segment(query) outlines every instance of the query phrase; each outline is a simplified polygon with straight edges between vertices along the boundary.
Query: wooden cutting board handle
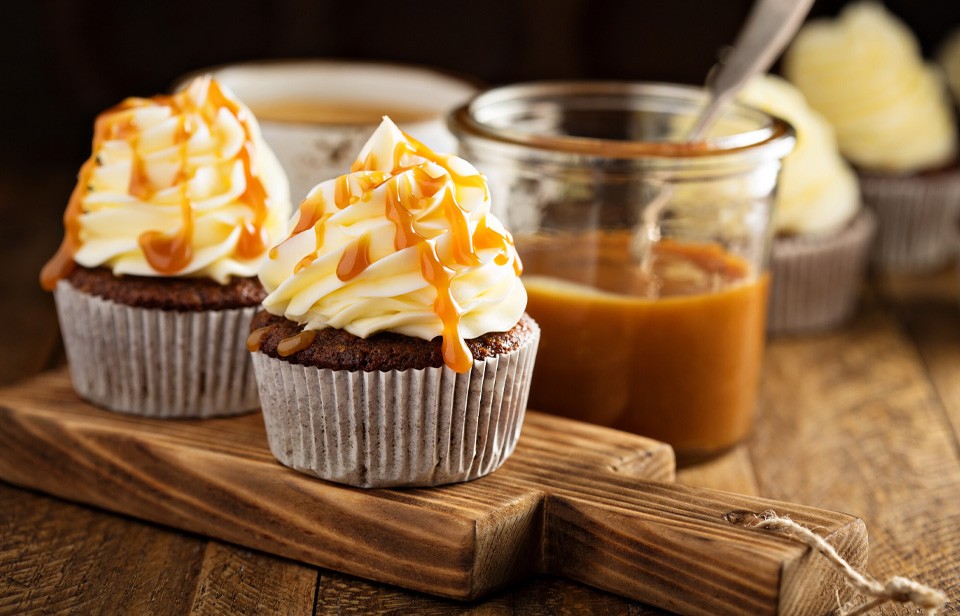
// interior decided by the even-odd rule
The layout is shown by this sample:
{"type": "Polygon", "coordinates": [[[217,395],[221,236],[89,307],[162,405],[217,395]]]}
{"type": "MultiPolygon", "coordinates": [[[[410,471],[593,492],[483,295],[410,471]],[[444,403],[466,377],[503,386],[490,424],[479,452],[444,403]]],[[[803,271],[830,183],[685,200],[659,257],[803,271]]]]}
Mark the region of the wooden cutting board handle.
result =
{"type": "Polygon", "coordinates": [[[856,517],[792,504],[670,484],[675,472],[671,448],[642,437],[530,412],[516,453],[497,473],[469,483],[428,489],[360,490],[319,481],[280,466],[269,453],[260,415],[205,421],[155,421],[99,410],[78,399],[63,370],[0,391],[0,479],[14,484],[339,571],[446,597],[472,600],[537,573],[555,574],[684,614],[817,615],[830,613],[846,588],[821,556],[787,538],[734,525],[723,518],[728,512],[774,510],[820,532],[856,568],[866,563],[867,542],[864,524],[856,517]]]}

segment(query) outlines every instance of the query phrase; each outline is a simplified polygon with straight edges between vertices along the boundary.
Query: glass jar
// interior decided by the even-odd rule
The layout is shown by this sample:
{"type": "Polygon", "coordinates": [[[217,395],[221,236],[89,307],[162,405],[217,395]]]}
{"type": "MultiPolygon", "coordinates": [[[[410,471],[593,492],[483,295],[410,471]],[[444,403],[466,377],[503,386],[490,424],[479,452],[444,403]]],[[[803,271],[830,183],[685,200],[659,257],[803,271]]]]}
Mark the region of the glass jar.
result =
{"type": "Polygon", "coordinates": [[[675,85],[590,82],[559,82],[512,85],[487,91],[452,113],[448,124],[460,143],[460,153],[488,177],[494,210],[512,232],[524,265],[523,279],[529,295],[528,312],[540,323],[542,334],[529,407],[634,432],[671,443],[682,459],[709,455],[733,446],[749,432],[754,420],[764,338],[772,209],[781,161],[796,142],[789,124],[746,106],[731,105],[702,142],[683,141],[708,97],[702,89],[675,85]]]}

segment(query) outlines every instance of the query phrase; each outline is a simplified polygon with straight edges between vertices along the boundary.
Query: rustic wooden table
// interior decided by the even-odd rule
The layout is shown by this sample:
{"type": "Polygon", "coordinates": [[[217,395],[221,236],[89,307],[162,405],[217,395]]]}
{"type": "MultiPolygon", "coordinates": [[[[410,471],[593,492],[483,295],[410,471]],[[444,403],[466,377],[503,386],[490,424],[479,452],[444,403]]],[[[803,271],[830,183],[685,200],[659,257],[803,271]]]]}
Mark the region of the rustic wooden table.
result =
{"type": "MultiPolygon", "coordinates": [[[[960,284],[955,270],[928,277],[875,280],[867,287],[860,316],[845,329],[826,335],[771,340],[765,362],[758,424],[750,440],[721,458],[678,472],[679,482],[798,502],[861,516],[869,528],[871,548],[869,572],[880,579],[902,574],[947,591],[951,601],[943,614],[960,614],[960,284]]],[[[291,614],[393,613],[458,614],[656,614],[660,611],[567,581],[542,577],[476,604],[457,603],[385,586],[74,504],[0,483],[0,613],[268,613],[291,614]]],[[[71,187],[74,169],[25,170],[0,169],[0,384],[11,383],[63,362],[52,299],[37,288],[36,272],[60,239],[58,217],[71,187]]],[[[911,606],[885,609],[886,614],[916,613],[911,606]]]]}

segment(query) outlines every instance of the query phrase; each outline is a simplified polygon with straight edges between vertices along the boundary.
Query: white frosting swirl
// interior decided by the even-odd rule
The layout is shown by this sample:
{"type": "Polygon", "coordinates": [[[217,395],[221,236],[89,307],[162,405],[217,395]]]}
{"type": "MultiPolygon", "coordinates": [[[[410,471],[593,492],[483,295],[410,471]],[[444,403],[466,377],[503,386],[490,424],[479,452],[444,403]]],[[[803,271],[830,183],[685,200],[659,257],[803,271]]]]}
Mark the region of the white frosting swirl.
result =
{"type": "Polygon", "coordinates": [[[784,73],[804,94],[810,105],[822,113],[836,128],[841,153],[855,164],[869,170],[906,173],[935,168],[949,162],[957,153],[956,125],[941,76],[932,66],[924,64],[916,39],[905,25],[875,2],[850,4],[836,20],[813,20],[800,31],[784,58],[784,73]]]}
{"type": "Polygon", "coordinates": [[[486,181],[469,162],[454,156],[434,154],[400,130],[386,117],[363,148],[350,174],[319,184],[308,195],[291,221],[292,235],[274,249],[260,271],[260,279],[269,293],[262,306],[268,311],[304,325],[305,329],[340,328],[363,338],[382,330],[427,339],[458,332],[461,339],[510,330],[519,320],[526,306],[526,293],[519,277],[519,261],[508,232],[491,212],[486,181]],[[448,330],[450,316],[441,305],[444,289],[428,273],[431,264],[442,265],[449,276],[449,291],[456,308],[456,331],[448,330]],[[368,267],[357,267],[349,255],[362,254],[361,244],[367,244],[368,267]]]}
{"type": "Polygon", "coordinates": [[[827,233],[841,228],[856,215],[860,205],[859,187],[854,172],[839,154],[835,133],[827,120],[808,106],[801,93],[784,79],[769,74],[752,79],[739,95],[740,101],[787,120],[796,129],[796,147],[783,161],[776,199],[774,225],[777,232],[805,234],[827,233]]]}
{"type": "Polygon", "coordinates": [[[149,99],[129,99],[98,117],[98,129],[88,173],[81,172],[81,181],[88,185],[80,203],[79,244],[72,258],[85,267],[109,266],[117,275],[208,277],[225,284],[231,276],[249,277],[256,274],[269,246],[281,239],[290,210],[288,181],[277,160],[263,140],[254,117],[224,87],[203,76],[177,94],[149,99]],[[175,271],[160,271],[149,262],[141,240],[151,232],[163,237],[175,237],[179,232],[190,244],[187,261],[175,271]],[[239,246],[244,227],[264,235],[256,240],[264,247],[245,250],[239,246]],[[254,181],[260,183],[265,194],[252,194],[254,181]],[[192,233],[185,234],[185,226],[192,226],[192,233]]]}

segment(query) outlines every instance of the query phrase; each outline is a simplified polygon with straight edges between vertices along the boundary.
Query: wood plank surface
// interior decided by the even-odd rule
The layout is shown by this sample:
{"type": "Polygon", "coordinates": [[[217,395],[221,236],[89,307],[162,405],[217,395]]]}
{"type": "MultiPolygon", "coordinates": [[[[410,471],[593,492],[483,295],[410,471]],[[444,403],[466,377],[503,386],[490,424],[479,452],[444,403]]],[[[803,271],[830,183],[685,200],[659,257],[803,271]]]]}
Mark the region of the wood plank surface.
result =
{"type": "MultiPolygon", "coordinates": [[[[477,481],[431,489],[359,490],[319,481],[279,466],[269,453],[260,415],[201,421],[152,420],[100,410],[78,399],[62,369],[0,392],[0,477],[13,483],[306,562],[421,591],[461,599],[473,599],[538,572],[551,573],[687,614],[728,614],[825,613],[824,593],[838,586],[806,548],[781,537],[729,525],[723,514],[735,510],[760,511],[774,509],[821,530],[852,563],[864,563],[867,537],[857,518],[787,503],[637,479],[670,480],[674,475],[670,448],[645,438],[531,412],[516,453],[499,472],[477,481]]],[[[199,591],[194,607],[217,597],[199,591]]],[[[202,568],[204,577],[219,569],[209,564],[202,568]]],[[[247,604],[260,599],[248,588],[247,604]]],[[[304,580],[293,571],[293,583],[304,580]]]]}
{"type": "MultiPolygon", "coordinates": [[[[834,334],[779,340],[769,348],[761,396],[764,414],[749,445],[762,495],[794,498],[815,506],[857,511],[871,531],[870,573],[882,580],[900,574],[944,590],[955,602],[960,592],[960,468],[956,434],[919,354],[902,327],[877,298],[872,295],[859,318],[849,329],[834,334]]],[[[942,353],[941,363],[953,363],[960,355],[960,348],[956,344],[960,315],[956,312],[940,321],[941,329],[927,340],[927,355],[942,353]]],[[[887,613],[912,613],[910,606],[902,606],[887,613]]],[[[957,603],[951,603],[946,613],[957,613],[957,603]]]]}

